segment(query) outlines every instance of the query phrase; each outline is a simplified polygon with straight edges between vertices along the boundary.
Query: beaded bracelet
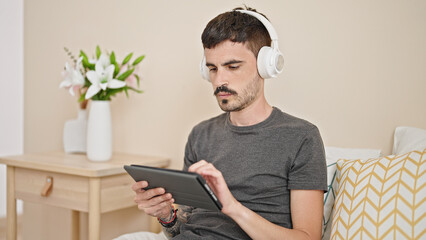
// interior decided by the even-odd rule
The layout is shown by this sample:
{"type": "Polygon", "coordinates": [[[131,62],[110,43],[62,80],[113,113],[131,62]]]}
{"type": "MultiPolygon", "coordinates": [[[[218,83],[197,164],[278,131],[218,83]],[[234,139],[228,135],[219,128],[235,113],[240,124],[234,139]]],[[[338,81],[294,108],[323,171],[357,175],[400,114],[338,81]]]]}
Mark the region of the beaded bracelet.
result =
{"type": "Polygon", "coordinates": [[[157,218],[157,219],[162,226],[166,228],[169,228],[174,226],[177,220],[177,214],[176,214],[178,210],[177,208],[176,210],[172,204],[171,214],[173,214],[173,218],[170,221],[166,222],[162,220],[159,218],[157,218]]]}

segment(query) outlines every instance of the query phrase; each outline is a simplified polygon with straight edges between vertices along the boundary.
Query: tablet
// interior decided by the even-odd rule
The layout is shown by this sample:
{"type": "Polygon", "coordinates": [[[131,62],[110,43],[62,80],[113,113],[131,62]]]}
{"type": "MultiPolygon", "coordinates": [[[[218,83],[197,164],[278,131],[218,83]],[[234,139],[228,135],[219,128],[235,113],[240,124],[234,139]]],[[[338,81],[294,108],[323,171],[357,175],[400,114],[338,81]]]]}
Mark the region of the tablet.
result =
{"type": "Polygon", "coordinates": [[[149,186],[144,189],[150,189],[160,187],[164,188],[167,193],[171,193],[173,198],[175,199],[175,203],[178,204],[218,211],[222,210],[222,206],[221,204],[202,176],[196,173],[176,170],[151,167],[140,165],[125,165],[124,168],[136,182],[144,180],[148,182],[149,186]]]}

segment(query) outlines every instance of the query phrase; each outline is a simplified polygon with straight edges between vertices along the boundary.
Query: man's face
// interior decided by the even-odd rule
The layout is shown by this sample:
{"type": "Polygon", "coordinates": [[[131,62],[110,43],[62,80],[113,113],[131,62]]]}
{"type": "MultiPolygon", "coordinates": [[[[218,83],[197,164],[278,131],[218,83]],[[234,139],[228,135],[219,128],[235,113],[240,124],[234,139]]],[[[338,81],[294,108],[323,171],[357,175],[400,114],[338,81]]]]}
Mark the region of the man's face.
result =
{"type": "Polygon", "coordinates": [[[245,108],[255,101],[260,95],[262,87],[262,80],[258,74],[256,58],[252,52],[242,43],[238,43],[227,40],[210,49],[205,48],[206,65],[209,69],[209,76],[213,86],[215,96],[221,109],[228,112],[239,111],[245,108]]]}

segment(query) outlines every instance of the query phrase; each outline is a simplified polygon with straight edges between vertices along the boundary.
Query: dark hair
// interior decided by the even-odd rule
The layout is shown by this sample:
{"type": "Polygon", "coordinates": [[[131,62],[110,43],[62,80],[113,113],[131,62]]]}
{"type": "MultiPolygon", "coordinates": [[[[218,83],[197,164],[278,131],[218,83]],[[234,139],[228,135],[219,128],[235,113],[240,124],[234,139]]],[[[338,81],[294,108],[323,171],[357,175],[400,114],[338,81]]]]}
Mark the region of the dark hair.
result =
{"type": "MultiPolygon", "coordinates": [[[[258,19],[253,16],[235,10],[241,10],[244,8],[235,8],[233,11],[222,13],[209,22],[203,32],[201,37],[204,48],[213,48],[220,43],[226,40],[229,40],[233,42],[243,43],[247,43],[247,46],[254,54],[257,57],[259,50],[264,46],[271,46],[271,39],[266,28],[258,19]]],[[[246,10],[257,12],[256,10],[246,6],[246,10]]]]}

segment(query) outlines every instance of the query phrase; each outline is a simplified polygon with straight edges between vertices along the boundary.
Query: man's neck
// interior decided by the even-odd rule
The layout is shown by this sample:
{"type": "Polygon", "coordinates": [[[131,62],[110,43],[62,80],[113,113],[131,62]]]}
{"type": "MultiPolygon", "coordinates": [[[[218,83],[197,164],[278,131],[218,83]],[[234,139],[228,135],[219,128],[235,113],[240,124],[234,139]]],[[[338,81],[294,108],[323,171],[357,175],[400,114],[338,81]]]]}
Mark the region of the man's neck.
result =
{"type": "Polygon", "coordinates": [[[269,105],[264,97],[261,97],[261,98],[257,100],[242,110],[237,112],[231,112],[230,115],[230,120],[233,125],[238,126],[249,126],[254,125],[261,122],[265,120],[269,117],[272,112],[273,108],[269,105]]]}

